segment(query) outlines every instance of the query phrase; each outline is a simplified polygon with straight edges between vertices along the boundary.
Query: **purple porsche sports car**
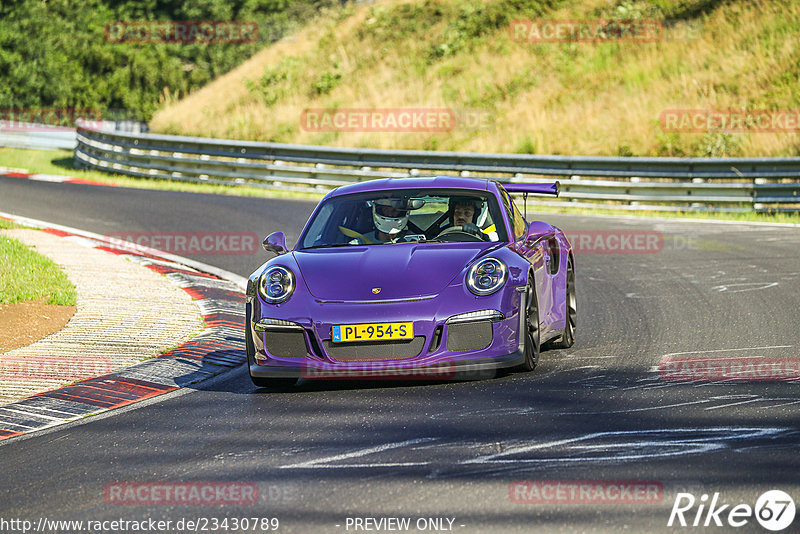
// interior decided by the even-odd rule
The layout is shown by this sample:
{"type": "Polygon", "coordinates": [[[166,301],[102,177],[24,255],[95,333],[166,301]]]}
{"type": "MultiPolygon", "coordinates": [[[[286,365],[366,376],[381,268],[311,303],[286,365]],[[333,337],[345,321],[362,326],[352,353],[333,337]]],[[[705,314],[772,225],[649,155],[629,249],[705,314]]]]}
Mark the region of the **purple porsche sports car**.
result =
{"type": "Polygon", "coordinates": [[[500,369],[532,370],[538,362],[540,345],[566,349],[574,343],[576,312],[574,261],[571,246],[561,230],[543,222],[527,223],[508,193],[558,195],[558,183],[501,185],[494,180],[454,177],[373,180],[341,187],[329,192],[314,210],[293,250],[287,250],[285,236],[281,231],[267,236],[263,248],[277,254],[249,277],[246,302],[246,347],[251,378],[258,387],[288,386],[300,378],[447,378],[500,369]]]}

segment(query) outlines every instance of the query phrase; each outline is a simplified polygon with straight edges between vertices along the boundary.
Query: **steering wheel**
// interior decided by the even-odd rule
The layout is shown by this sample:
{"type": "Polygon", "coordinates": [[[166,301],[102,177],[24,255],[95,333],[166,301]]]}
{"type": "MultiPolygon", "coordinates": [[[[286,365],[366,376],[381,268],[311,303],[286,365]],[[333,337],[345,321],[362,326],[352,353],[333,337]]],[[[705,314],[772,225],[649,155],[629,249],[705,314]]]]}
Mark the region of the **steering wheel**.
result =
{"type": "Polygon", "coordinates": [[[435,239],[438,239],[444,236],[448,237],[447,241],[466,242],[481,242],[485,240],[478,235],[464,230],[463,226],[454,226],[447,228],[438,234],[435,239]]]}

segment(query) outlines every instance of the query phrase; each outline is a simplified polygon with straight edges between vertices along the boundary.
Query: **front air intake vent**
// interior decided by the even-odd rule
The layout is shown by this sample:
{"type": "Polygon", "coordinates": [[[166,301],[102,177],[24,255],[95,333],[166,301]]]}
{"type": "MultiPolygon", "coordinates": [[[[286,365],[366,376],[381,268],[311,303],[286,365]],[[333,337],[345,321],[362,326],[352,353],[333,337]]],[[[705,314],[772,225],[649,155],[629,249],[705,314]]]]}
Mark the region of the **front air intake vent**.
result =
{"type": "Polygon", "coordinates": [[[447,350],[454,352],[479,350],[489,346],[493,339],[493,333],[492,322],[488,320],[474,322],[451,324],[447,326],[447,350]]]}
{"type": "Polygon", "coordinates": [[[277,357],[285,357],[302,358],[306,356],[307,350],[304,335],[302,331],[267,331],[264,335],[265,347],[266,351],[270,354],[277,357]]]}
{"type": "Polygon", "coordinates": [[[334,343],[329,340],[323,341],[325,351],[331,358],[341,361],[365,361],[390,360],[412,358],[420,354],[423,349],[425,341],[425,336],[417,336],[410,340],[383,342],[334,343]]]}

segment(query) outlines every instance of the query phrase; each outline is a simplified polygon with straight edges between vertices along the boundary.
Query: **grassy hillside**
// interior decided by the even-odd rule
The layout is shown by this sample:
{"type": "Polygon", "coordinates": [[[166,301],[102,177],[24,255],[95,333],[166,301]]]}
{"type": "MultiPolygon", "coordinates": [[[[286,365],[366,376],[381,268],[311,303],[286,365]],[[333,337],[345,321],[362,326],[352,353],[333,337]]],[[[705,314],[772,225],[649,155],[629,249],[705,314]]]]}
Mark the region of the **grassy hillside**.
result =
{"type": "Polygon", "coordinates": [[[666,109],[800,109],[800,3],[792,0],[658,0],[650,2],[627,0],[547,0],[536,2],[517,0],[383,0],[367,4],[351,3],[335,16],[315,20],[287,39],[267,47],[239,67],[182,100],[167,106],[155,115],[150,126],[158,132],[270,141],[364,147],[600,155],[714,156],[784,156],[800,154],[800,135],[793,133],[666,133],[661,127],[658,116],[666,109]],[[301,129],[301,113],[308,108],[422,108],[445,108],[490,119],[478,127],[459,127],[447,132],[317,132],[301,129]],[[531,43],[515,41],[509,31],[510,22],[520,19],[598,19],[661,19],[672,29],[668,39],[655,42],[618,41],[598,43],[531,43]]]}

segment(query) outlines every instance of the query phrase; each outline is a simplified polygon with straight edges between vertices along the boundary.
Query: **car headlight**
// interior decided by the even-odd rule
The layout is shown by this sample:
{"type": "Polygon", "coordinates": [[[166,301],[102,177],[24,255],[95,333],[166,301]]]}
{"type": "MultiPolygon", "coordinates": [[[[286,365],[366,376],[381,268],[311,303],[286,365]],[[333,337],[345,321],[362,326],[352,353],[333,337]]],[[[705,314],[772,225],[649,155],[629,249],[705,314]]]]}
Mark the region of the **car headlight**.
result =
{"type": "Polygon", "coordinates": [[[286,301],[291,295],[295,288],[295,278],[292,272],[287,268],[280,266],[276,266],[268,269],[260,276],[258,285],[259,293],[266,302],[273,304],[277,304],[286,301]]]}
{"type": "Polygon", "coordinates": [[[471,292],[477,295],[482,296],[491,294],[499,290],[504,284],[507,278],[507,267],[502,261],[492,258],[479,261],[469,269],[467,276],[467,285],[471,292]]]}

